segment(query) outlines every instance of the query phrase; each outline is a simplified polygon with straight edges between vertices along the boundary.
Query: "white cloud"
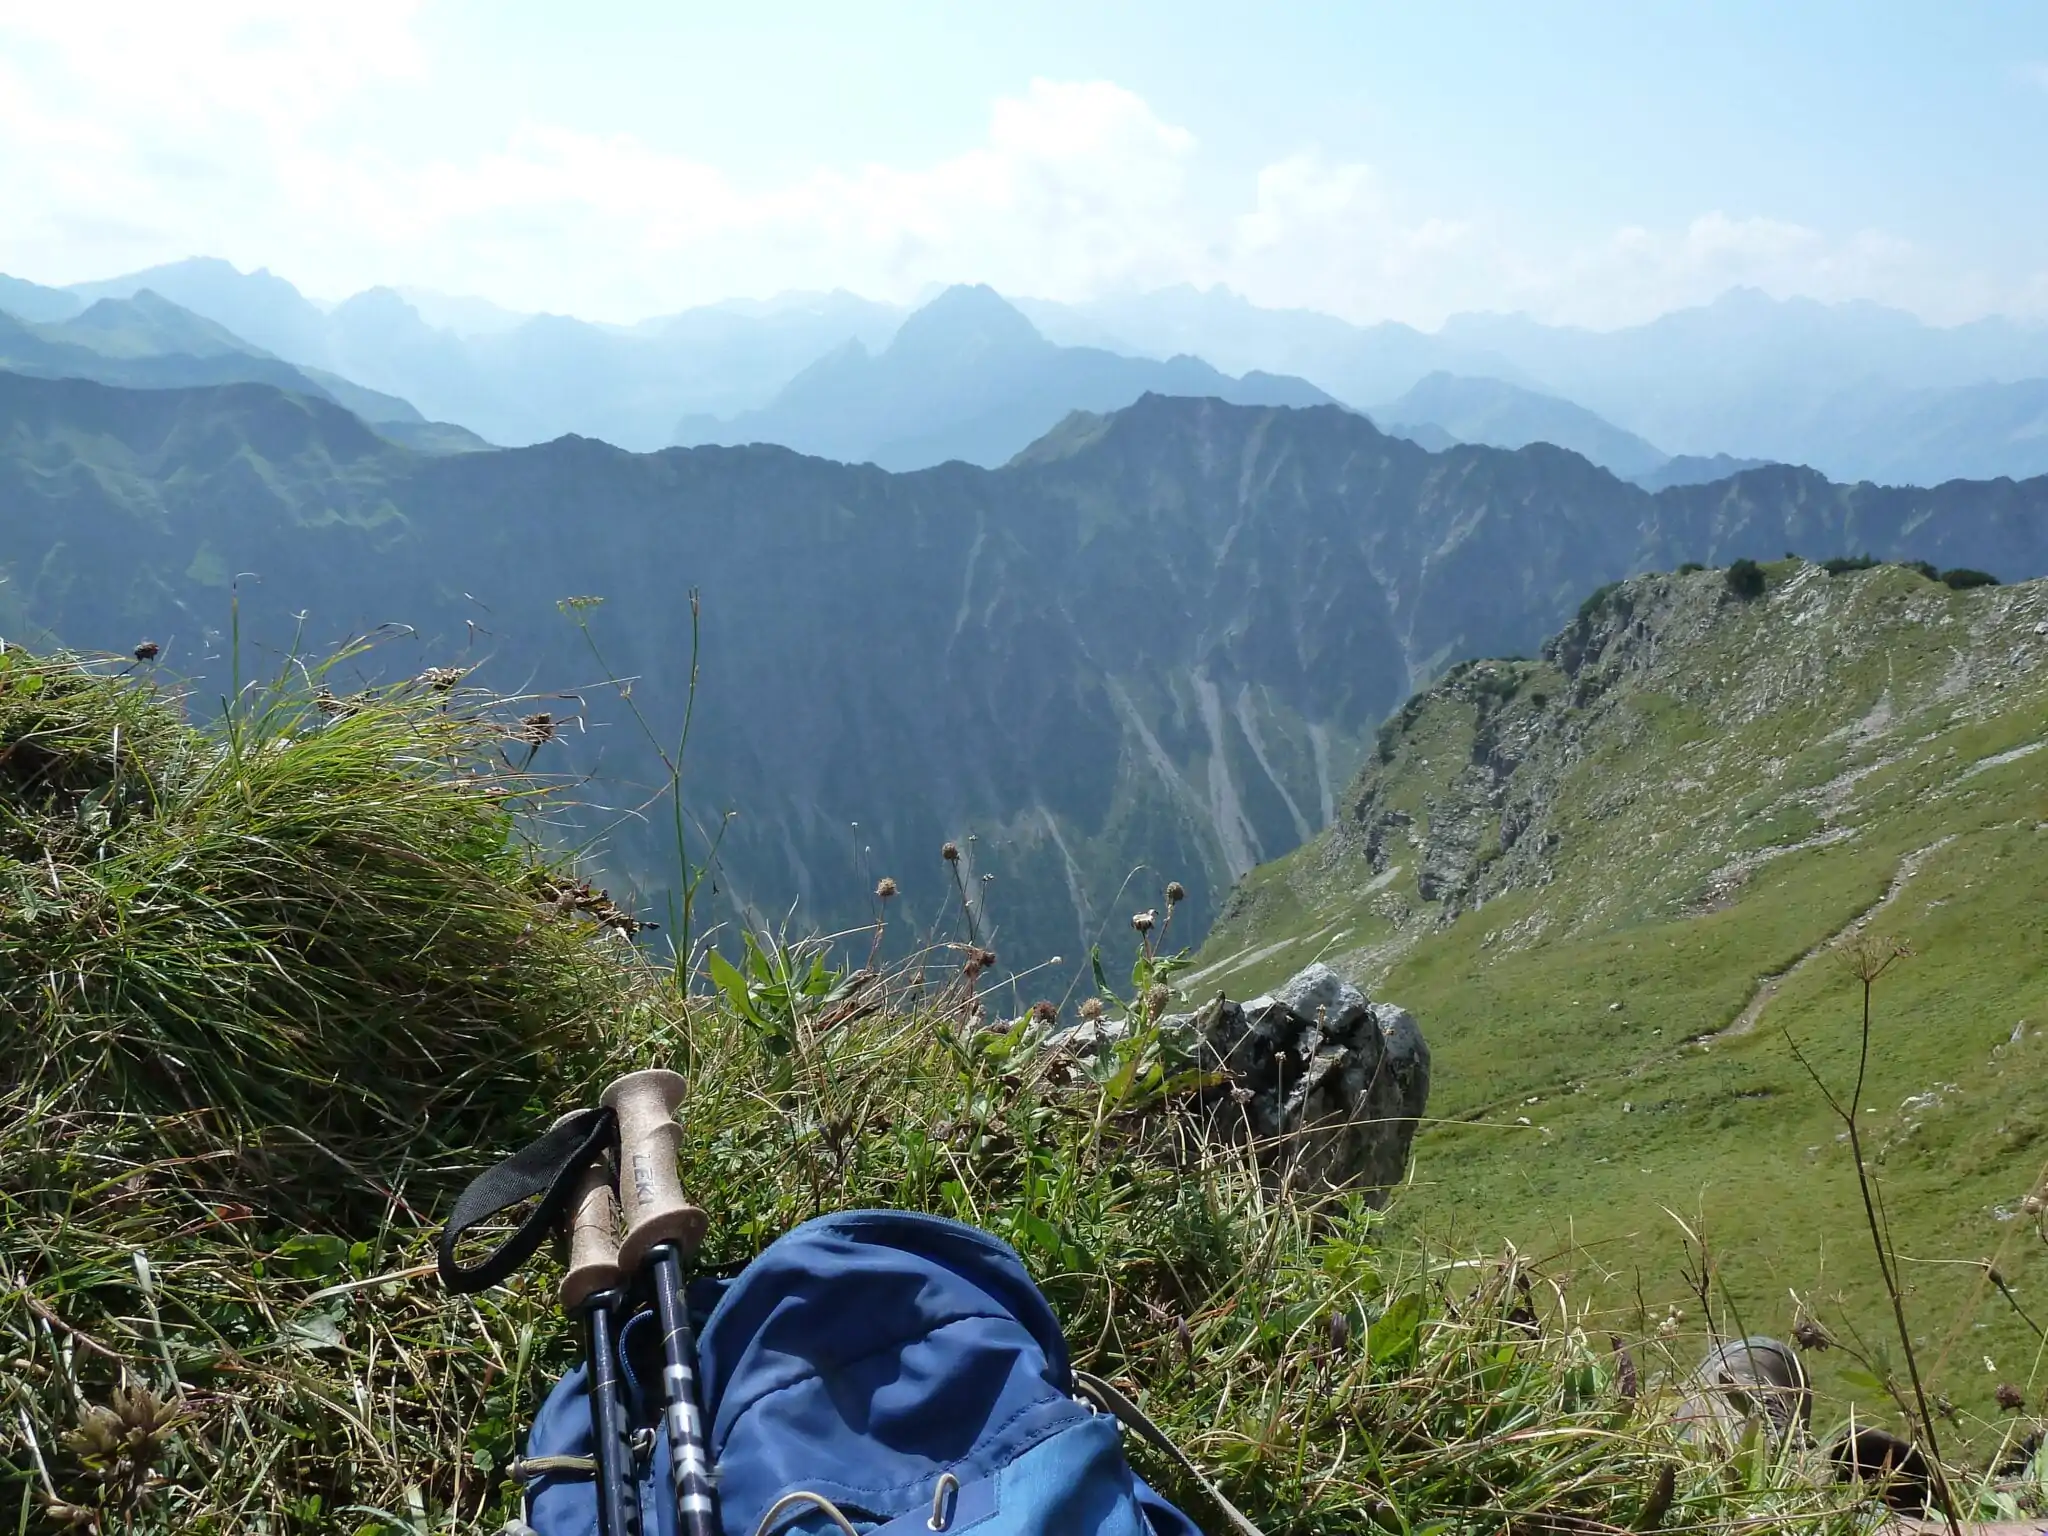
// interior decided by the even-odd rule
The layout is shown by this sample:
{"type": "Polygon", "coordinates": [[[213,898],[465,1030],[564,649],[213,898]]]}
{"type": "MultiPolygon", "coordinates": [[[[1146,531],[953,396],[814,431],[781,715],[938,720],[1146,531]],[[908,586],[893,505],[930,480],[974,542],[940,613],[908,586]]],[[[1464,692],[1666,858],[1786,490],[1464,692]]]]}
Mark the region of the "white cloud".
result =
{"type": "Polygon", "coordinates": [[[1792,223],[1710,211],[1681,229],[1624,228],[1573,243],[1428,206],[1380,168],[1307,150],[1268,163],[1238,198],[1192,134],[1116,83],[1041,80],[992,103],[980,141],[916,164],[823,164],[775,184],[740,185],[710,157],[505,109],[464,127],[473,148],[389,126],[390,104],[432,97],[433,65],[415,35],[413,0],[231,0],[173,5],[0,0],[0,272],[60,282],[205,252],[283,272],[309,291],[337,297],[380,281],[479,294],[511,306],[622,320],[736,293],[835,286],[905,300],[938,282],[985,281],[1008,291],[1063,298],[1177,282],[1226,282],[1260,302],[1431,324],[1462,308],[1512,309],[1591,324],[1627,323],[1744,283],[1827,298],[1873,297],[1918,308],[2043,304],[2039,291],[1979,292],[1930,270],[1921,253],[1876,231],[1840,238],[1792,223]]]}
{"type": "Polygon", "coordinates": [[[1102,282],[1170,280],[1189,237],[1181,208],[1194,140],[1116,85],[1034,81],[1023,95],[994,103],[986,143],[921,167],[876,165],[820,169],[780,187],[739,188],[719,169],[636,141],[535,124],[520,126],[499,151],[475,163],[438,162],[382,181],[389,193],[379,214],[432,250],[433,269],[417,280],[445,286],[472,283],[479,263],[499,276],[509,302],[624,314],[742,290],[835,285],[905,299],[933,282],[976,280],[1026,292],[1074,292],[1102,282]]]}

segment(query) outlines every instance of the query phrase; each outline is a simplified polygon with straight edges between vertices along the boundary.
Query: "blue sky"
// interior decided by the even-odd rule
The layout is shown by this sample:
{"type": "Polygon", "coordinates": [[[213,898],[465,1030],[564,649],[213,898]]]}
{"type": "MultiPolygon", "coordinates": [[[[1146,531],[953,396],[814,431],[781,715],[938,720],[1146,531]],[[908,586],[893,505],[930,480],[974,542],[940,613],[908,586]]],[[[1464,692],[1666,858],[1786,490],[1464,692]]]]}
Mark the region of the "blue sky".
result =
{"type": "Polygon", "coordinates": [[[1431,325],[1461,308],[1516,309],[1593,326],[1629,323],[1743,283],[1830,299],[1875,298],[1948,322],[1996,311],[2048,318],[2048,6],[2007,4],[1112,4],[625,4],[233,0],[172,6],[0,3],[0,270],[45,281],[78,280],[201,251],[271,268],[327,298],[383,282],[482,294],[506,305],[621,320],[730,295],[840,286],[899,301],[958,279],[1065,299],[1175,282],[1226,283],[1264,302],[1431,325]]]}

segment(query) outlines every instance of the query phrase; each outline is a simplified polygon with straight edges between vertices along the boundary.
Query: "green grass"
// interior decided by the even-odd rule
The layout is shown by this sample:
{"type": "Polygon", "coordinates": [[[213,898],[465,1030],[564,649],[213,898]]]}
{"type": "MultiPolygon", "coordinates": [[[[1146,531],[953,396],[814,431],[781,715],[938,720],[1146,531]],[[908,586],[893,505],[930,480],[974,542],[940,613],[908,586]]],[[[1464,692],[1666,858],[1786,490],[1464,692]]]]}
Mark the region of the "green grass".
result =
{"type": "MultiPolygon", "coordinates": [[[[223,731],[194,731],[149,687],[78,662],[11,661],[7,741],[40,743],[0,786],[6,814],[7,1087],[0,1090],[1,1479],[16,1529],[369,1533],[494,1530],[514,1506],[505,1469],[539,1396],[576,1353],[545,1262],[485,1296],[451,1299],[430,1276],[435,1225],[456,1183],[627,1068],[665,1062],[689,1073],[683,1178],[712,1214],[707,1260],[738,1260],[812,1213],[876,1203],[936,1210],[982,1224],[1016,1244],[1060,1310],[1081,1365],[1129,1381],[1178,1440],[1270,1531],[1635,1528],[1670,1489],[1669,1527],[1848,1531],[1859,1518],[1793,1459],[1687,1451],[1668,1429],[1671,1380],[1697,1353],[1697,1337],[1634,1336],[1635,1391],[1583,1299],[1513,1252],[1448,1258],[1400,1237],[1357,1198],[1315,1208],[1281,1197],[1244,1149],[1199,1140],[1170,1096],[1139,1094],[1023,1046],[1021,1028],[966,1028],[978,998],[951,951],[866,983],[871,1010],[833,1023],[835,975],[769,943],[726,992],[695,993],[556,899],[563,880],[507,815],[537,789],[499,754],[513,723],[487,701],[415,687],[328,715],[309,681],[256,692],[223,731]],[[28,893],[54,869],[51,896],[102,920],[56,924],[26,917],[28,893]]],[[[1200,1493],[1140,1449],[1143,1469],[1206,1521],[1200,1493]]]]}
{"type": "Polygon", "coordinates": [[[244,1139],[290,1126],[290,1144],[248,1145],[245,1154],[381,1159],[431,1133],[459,1145],[497,1131],[585,1040],[608,980],[575,924],[546,922],[504,898],[546,877],[546,867],[516,834],[513,808],[540,788],[496,769],[507,730],[454,688],[417,683],[341,703],[319,693],[317,679],[248,691],[219,733],[192,732],[165,698],[141,681],[16,650],[0,655],[0,1008],[15,1024],[0,1039],[0,1074],[49,1103],[149,1116],[204,1116],[220,1136],[244,1139]],[[442,1064],[435,1073],[387,1070],[408,1057],[442,1064]]]}
{"type": "MultiPolygon", "coordinates": [[[[1420,840],[1456,790],[1484,703],[1452,684],[1413,708],[1393,760],[1368,772],[1358,794],[1416,818],[1385,856],[1399,873],[1361,900],[1375,873],[1345,828],[1255,875],[1202,954],[1202,986],[1248,994],[1323,954],[1420,1018],[1434,1054],[1432,1115],[1395,1217],[1401,1232],[1443,1250],[1510,1239],[1555,1261],[1593,1307],[1640,1329],[1676,1304],[1700,1321],[1685,1269],[1699,1260],[1685,1229],[1705,1234],[1715,1278],[1714,1320],[1786,1334],[1804,1309],[1893,1370],[1899,1362],[1846,1148],[1791,1042],[1837,1087],[1852,1076],[1856,991],[1824,953],[1786,978],[1749,1035],[1702,1042],[1738,1019],[1761,983],[1837,937],[1882,898],[1906,859],[1938,844],[1873,923],[1917,952],[1879,986],[1867,1124],[1925,1366],[1960,1418],[1950,1437],[1983,1451],[2011,1429],[1993,1393],[2006,1382],[2043,1401],[2042,1340],[1986,1280],[1981,1261],[1994,1261],[2039,1322],[2048,1323],[2048,1247],[2022,1203],[2048,1170],[2037,1084],[2048,1061],[2048,806],[2037,754],[1977,767],[2048,737],[2048,600],[2040,587],[1953,593],[1898,568],[1827,577],[1773,564],[1768,599],[1716,603],[1717,572],[1637,584],[1635,611],[1660,613],[1657,649],[1612,651],[1589,698],[1540,724],[1510,708],[1504,729],[1539,732],[1513,785],[1543,788],[1533,834],[1489,864],[1458,912],[1421,899],[1413,884],[1420,840]],[[1560,839],[1551,854],[1531,853],[1546,830],[1560,839]]],[[[1833,1411],[1890,1414],[1846,1346],[1811,1362],[1833,1411]]]]}

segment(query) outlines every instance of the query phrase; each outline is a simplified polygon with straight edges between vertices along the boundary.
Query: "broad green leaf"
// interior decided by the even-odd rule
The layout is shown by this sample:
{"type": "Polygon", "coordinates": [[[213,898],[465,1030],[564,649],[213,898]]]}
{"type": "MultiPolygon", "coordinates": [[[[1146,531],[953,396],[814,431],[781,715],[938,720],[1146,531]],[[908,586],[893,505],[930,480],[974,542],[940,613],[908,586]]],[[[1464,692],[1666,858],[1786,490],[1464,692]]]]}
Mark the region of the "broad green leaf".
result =
{"type": "Polygon", "coordinates": [[[1397,1298],[1369,1325],[1367,1339],[1367,1357],[1376,1365],[1407,1362],[1415,1352],[1424,1311],[1424,1300],[1418,1292],[1407,1292],[1397,1298]]]}

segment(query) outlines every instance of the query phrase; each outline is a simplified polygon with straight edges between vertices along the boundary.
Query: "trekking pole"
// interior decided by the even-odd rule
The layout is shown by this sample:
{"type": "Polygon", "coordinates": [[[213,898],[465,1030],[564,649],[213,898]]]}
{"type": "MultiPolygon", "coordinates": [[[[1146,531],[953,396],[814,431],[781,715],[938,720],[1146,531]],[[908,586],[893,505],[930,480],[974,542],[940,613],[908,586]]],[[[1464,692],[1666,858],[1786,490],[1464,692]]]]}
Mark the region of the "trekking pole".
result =
{"type": "Polygon", "coordinates": [[[619,1192],[626,1230],[619,1249],[619,1264],[625,1272],[649,1275],[664,1348],[665,1419],[678,1521],[684,1536],[717,1536],[706,1442],[695,1382],[695,1352],[685,1290],[685,1260],[703,1236],[707,1217],[685,1197],[678,1175],[678,1129],[674,1120],[687,1085],[676,1072],[657,1069],[628,1074],[610,1085],[601,1101],[616,1114],[619,1139],[619,1192]]]}
{"type": "Polygon", "coordinates": [[[625,1294],[624,1274],[619,1262],[618,1206],[607,1171],[601,1161],[587,1167],[570,1206],[568,1267],[558,1293],[564,1312],[584,1323],[597,1477],[597,1515],[599,1536],[640,1536],[642,1530],[629,1429],[622,1398],[615,1326],[625,1294]]]}

